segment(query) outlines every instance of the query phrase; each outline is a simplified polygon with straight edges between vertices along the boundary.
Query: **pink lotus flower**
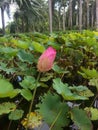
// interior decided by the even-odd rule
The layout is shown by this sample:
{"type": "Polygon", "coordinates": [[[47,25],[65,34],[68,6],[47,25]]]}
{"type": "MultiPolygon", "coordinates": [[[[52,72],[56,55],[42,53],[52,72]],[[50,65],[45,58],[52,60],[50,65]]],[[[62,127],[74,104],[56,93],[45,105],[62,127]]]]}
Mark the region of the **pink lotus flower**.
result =
{"type": "Polygon", "coordinates": [[[56,56],[56,50],[51,47],[50,47],[46,49],[40,57],[38,61],[38,63],[37,67],[40,72],[45,72],[51,70],[51,69],[53,65],[54,60],[56,56]]]}

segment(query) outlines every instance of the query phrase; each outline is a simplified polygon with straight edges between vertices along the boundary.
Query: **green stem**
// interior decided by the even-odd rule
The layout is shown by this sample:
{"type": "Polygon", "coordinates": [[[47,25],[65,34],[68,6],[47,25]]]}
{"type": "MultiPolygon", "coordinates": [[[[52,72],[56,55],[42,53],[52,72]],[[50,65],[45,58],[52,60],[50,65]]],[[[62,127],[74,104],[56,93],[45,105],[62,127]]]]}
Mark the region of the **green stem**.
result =
{"type": "Polygon", "coordinates": [[[98,96],[98,92],[95,97],[90,106],[91,108],[92,106],[93,105],[95,101],[98,96]]]}
{"type": "Polygon", "coordinates": [[[52,129],[59,117],[62,111],[62,108],[57,115],[55,119],[51,125],[49,129],[50,130],[52,129]]]}
{"type": "Polygon", "coordinates": [[[27,123],[26,130],[28,129],[28,125],[30,114],[32,110],[32,108],[34,101],[35,96],[37,89],[37,87],[40,76],[41,73],[39,72],[36,82],[35,87],[33,92],[33,96],[31,101],[28,114],[27,123]]]}
{"type": "Polygon", "coordinates": [[[10,127],[12,123],[12,120],[10,120],[7,130],[10,130],[10,127]]]}

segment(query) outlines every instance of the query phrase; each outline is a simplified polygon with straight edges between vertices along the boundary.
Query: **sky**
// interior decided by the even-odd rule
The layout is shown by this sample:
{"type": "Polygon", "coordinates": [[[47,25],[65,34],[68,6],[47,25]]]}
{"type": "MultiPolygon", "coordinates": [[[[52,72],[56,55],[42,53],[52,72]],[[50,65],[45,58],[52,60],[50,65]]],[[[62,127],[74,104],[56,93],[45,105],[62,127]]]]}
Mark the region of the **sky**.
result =
{"type": "MultiPolygon", "coordinates": [[[[10,17],[12,18],[9,19],[6,13],[7,12],[4,12],[5,20],[5,27],[9,22],[13,21],[13,15],[16,9],[16,5],[12,4],[10,6],[10,17]]],[[[0,21],[0,28],[2,28],[2,20],[1,20],[0,21]]],[[[0,9],[0,19],[1,19],[1,11],[0,9]]]]}

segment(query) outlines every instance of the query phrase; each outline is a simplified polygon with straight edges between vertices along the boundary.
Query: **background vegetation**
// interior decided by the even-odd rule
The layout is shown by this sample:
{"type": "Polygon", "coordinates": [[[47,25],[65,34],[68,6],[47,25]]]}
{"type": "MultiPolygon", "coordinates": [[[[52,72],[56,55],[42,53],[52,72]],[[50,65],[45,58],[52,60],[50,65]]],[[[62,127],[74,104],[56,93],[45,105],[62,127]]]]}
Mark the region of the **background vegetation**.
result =
{"type": "Polygon", "coordinates": [[[47,0],[49,1],[41,0],[0,0],[0,4],[2,24],[1,34],[0,41],[0,129],[3,130],[69,130],[98,130],[98,31],[98,0],[47,0]],[[55,61],[51,70],[43,73],[39,73],[37,67],[38,60],[40,56],[49,46],[53,47],[57,53],[55,61]],[[10,18],[10,4],[15,3],[17,8],[14,14],[14,20],[5,27],[5,19],[4,12],[5,10],[10,18]]]}
{"type": "Polygon", "coordinates": [[[17,32],[28,32],[32,31],[45,32],[49,31],[49,24],[50,26],[50,32],[54,31],[58,31],[72,30],[91,29],[98,29],[98,0],[47,0],[23,0],[0,0],[1,16],[2,22],[2,26],[3,32],[5,32],[4,29],[5,29],[4,20],[4,11],[5,9],[9,17],[10,15],[10,4],[14,3],[15,5],[16,3],[16,11],[14,14],[14,20],[11,24],[10,22],[7,28],[10,29],[11,34],[12,33],[17,32]]]}

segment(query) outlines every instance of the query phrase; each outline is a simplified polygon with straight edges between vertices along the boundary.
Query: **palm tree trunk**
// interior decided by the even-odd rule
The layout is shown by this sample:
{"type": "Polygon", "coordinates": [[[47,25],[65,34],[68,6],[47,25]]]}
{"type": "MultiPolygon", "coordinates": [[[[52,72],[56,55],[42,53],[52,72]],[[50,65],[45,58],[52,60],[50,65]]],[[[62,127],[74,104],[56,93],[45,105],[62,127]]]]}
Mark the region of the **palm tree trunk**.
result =
{"type": "Polygon", "coordinates": [[[66,13],[65,15],[66,11],[65,13],[65,8],[64,6],[63,15],[63,31],[65,31],[65,25],[66,13]]]}
{"type": "Polygon", "coordinates": [[[52,27],[52,0],[48,0],[49,12],[49,28],[51,34],[53,30],[52,27]]]}
{"type": "Polygon", "coordinates": [[[89,0],[86,1],[87,7],[87,30],[89,27],[89,0]]]}
{"type": "Polygon", "coordinates": [[[81,32],[82,28],[82,0],[79,0],[79,29],[81,32]]]}
{"type": "Polygon", "coordinates": [[[92,3],[91,14],[91,27],[93,30],[94,24],[94,2],[92,3]]]}
{"type": "Polygon", "coordinates": [[[2,21],[2,29],[4,35],[5,33],[5,26],[4,13],[4,7],[2,5],[1,9],[1,13],[2,21]]]}
{"type": "Polygon", "coordinates": [[[82,28],[88,29],[87,28],[87,16],[86,11],[84,11],[82,17],[82,28]]]}
{"type": "Polygon", "coordinates": [[[79,12],[78,14],[79,10],[79,4],[80,3],[76,2],[77,7],[76,16],[76,27],[80,26],[79,25],[79,12]]]}
{"type": "Polygon", "coordinates": [[[59,7],[58,16],[58,24],[59,32],[61,29],[61,20],[60,15],[61,7],[59,7]]]}
{"type": "Polygon", "coordinates": [[[96,0],[96,29],[98,32],[98,0],[96,0]]]}
{"type": "Polygon", "coordinates": [[[70,0],[69,3],[69,26],[71,30],[72,28],[72,0],[70,0]]]}

